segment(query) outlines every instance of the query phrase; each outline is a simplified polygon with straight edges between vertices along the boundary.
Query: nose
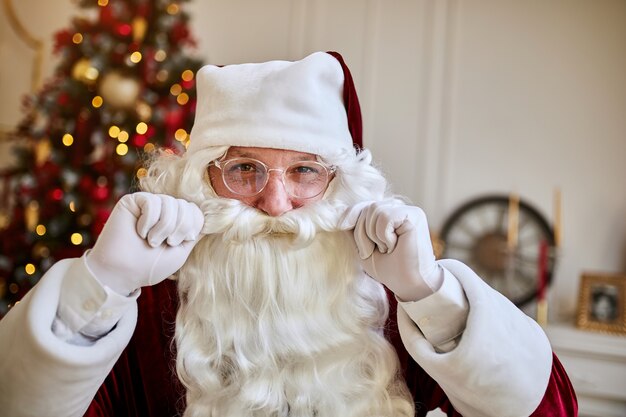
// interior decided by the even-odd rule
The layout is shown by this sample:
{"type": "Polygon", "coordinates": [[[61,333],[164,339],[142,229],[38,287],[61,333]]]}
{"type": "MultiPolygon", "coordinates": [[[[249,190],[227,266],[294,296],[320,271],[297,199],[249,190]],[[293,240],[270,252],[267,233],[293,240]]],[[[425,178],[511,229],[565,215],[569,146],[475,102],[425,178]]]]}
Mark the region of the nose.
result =
{"type": "Polygon", "coordinates": [[[254,205],[258,209],[271,216],[279,216],[293,209],[294,206],[290,196],[286,191],[279,172],[273,172],[274,176],[270,174],[267,185],[259,195],[254,205]]]}

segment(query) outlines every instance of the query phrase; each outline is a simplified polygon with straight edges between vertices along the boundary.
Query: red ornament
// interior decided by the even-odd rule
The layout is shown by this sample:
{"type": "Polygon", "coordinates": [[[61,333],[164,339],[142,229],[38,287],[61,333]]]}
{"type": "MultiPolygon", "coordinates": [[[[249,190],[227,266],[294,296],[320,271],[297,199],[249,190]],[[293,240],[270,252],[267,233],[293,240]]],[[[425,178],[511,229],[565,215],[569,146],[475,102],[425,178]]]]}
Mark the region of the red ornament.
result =
{"type": "Polygon", "coordinates": [[[132,139],[132,144],[136,147],[142,147],[147,143],[148,139],[145,134],[135,134],[132,139]]]}
{"type": "Polygon", "coordinates": [[[54,36],[54,43],[53,50],[55,54],[59,52],[62,48],[72,44],[72,40],[73,34],[68,30],[62,30],[57,32],[54,36]]]}
{"type": "Polygon", "coordinates": [[[186,44],[193,47],[197,46],[195,40],[191,36],[190,30],[185,22],[180,22],[175,25],[172,29],[170,34],[173,42],[180,44],[186,44]]]}
{"type": "Polygon", "coordinates": [[[184,80],[180,82],[181,85],[184,89],[188,90],[192,89],[195,85],[195,80],[193,79],[191,80],[184,80]]]}
{"type": "Polygon", "coordinates": [[[130,24],[126,23],[122,23],[122,24],[117,25],[115,29],[116,33],[117,33],[122,36],[129,36],[132,32],[132,27],[130,24]]]}
{"type": "Polygon", "coordinates": [[[109,197],[110,193],[110,189],[106,186],[98,186],[93,189],[92,196],[93,200],[97,202],[101,202],[106,200],[109,197]]]}
{"type": "Polygon", "coordinates": [[[57,201],[59,201],[63,199],[64,193],[62,189],[58,188],[57,188],[50,191],[49,196],[52,200],[57,201]]]}
{"type": "Polygon", "coordinates": [[[164,119],[166,128],[169,131],[174,131],[180,127],[183,121],[184,117],[184,113],[180,107],[175,107],[169,109],[166,114],[164,119]]]}

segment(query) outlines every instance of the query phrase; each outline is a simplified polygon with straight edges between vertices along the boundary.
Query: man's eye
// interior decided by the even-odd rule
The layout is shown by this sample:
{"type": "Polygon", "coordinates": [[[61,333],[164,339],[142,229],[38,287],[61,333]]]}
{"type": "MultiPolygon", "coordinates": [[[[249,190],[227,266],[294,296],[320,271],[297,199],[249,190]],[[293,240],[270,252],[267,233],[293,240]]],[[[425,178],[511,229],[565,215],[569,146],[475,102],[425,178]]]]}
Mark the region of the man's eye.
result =
{"type": "Polygon", "coordinates": [[[253,172],[257,171],[257,167],[253,164],[249,163],[237,163],[239,164],[234,164],[230,167],[229,171],[232,172],[253,172]]]}
{"type": "Polygon", "coordinates": [[[318,174],[320,170],[313,166],[307,165],[297,165],[292,167],[289,171],[293,173],[300,174],[318,174]]]}

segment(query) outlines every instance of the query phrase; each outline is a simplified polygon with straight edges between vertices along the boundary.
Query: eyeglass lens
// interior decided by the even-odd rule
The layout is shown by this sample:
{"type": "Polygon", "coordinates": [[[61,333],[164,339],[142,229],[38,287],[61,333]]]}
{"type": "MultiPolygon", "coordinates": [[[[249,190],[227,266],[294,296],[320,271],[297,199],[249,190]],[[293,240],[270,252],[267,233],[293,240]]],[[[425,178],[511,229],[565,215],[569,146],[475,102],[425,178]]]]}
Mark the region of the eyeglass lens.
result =
{"type": "MultiPolygon", "coordinates": [[[[250,196],[259,193],[268,182],[270,169],[258,160],[245,158],[237,158],[223,162],[222,173],[225,184],[232,192],[245,196],[250,196]]],[[[294,197],[303,198],[310,198],[318,195],[327,187],[329,175],[325,166],[315,161],[302,161],[291,165],[284,170],[277,170],[283,172],[283,181],[286,191],[294,197]]]]}

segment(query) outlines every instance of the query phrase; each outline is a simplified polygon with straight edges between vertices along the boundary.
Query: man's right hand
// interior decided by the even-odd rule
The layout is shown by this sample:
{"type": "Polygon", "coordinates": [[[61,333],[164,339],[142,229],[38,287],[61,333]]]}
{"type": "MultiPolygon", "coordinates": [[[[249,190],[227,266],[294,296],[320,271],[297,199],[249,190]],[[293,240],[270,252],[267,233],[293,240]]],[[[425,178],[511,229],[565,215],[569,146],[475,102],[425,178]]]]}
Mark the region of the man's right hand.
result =
{"type": "Polygon", "coordinates": [[[86,264],[100,283],[123,295],[127,295],[141,287],[157,284],[173,274],[184,264],[194,246],[199,240],[204,221],[204,215],[197,205],[181,199],[176,199],[167,195],[139,192],[124,196],[118,201],[105,225],[92,250],[86,254],[86,264]]]}

